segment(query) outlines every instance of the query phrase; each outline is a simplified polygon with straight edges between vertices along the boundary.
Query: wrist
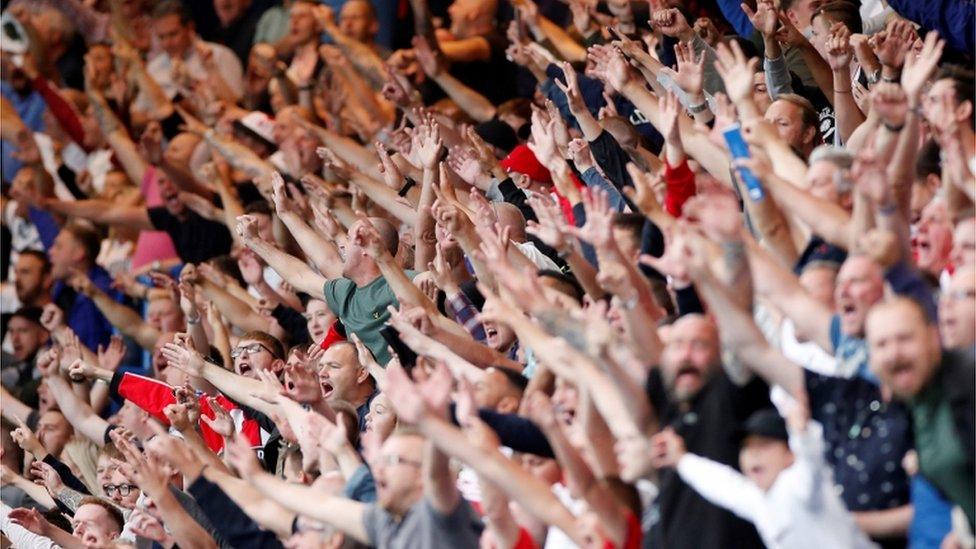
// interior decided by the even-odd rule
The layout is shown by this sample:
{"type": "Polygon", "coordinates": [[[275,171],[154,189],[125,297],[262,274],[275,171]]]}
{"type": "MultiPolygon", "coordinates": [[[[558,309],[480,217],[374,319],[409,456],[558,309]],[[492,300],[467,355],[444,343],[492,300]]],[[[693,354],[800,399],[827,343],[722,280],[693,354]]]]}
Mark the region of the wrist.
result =
{"type": "Polygon", "coordinates": [[[901,73],[901,68],[887,65],[883,65],[881,72],[881,79],[887,82],[898,83],[901,73]]]}

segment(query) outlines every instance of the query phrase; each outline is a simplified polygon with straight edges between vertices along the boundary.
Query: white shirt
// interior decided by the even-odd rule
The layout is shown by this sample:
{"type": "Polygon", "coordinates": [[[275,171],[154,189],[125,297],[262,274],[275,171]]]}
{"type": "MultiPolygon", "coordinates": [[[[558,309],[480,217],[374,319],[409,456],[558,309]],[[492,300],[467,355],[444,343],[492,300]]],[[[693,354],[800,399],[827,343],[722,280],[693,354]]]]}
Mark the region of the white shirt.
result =
{"type": "MultiPolygon", "coordinates": [[[[239,97],[243,88],[243,71],[241,63],[232,50],[220,44],[209,42],[202,43],[212,50],[214,63],[224,81],[230,89],[235,91],[239,97]]],[[[172,69],[173,61],[169,54],[162,52],[147,63],[146,71],[156,81],[167,96],[171,99],[176,96],[179,90],[172,78],[172,69]]],[[[197,80],[204,80],[209,78],[209,74],[195,48],[192,45],[182,59],[187,72],[191,77],[197,80]]],[[[145,104],[145,99],[141,97],[136,100],[137,105],[144,108],[145,104]]]]}
{"type": "Polygon", "coordinates": [[[560,270],[558,266],[554,261],[537,249],[532,242],[524,242],[522,243],[515,243],[519,250],[539,269],[543,269],[559,271],[560,270]]]}
{"type": "Polygon", "coordinates": [[[685,454],[678,463],[677,472],[682,479],[707,500],[730,511],[754,524],[767,547],[771,549],[824,549],[829,548],[864,549],[877,547],[858,527],[835,490],[831,471],[823,458],[822,426],[812,420],[804,433],[791,432],[789,443],[795,457],[794,464],[780,473],[769,491],[764,492],[733,468],[693,454],[685,454]]]}
{"type": "Polygon", "coordinates": [[[9,518],[9,514],[12,509],[6,504],[0,503],[0,531],[11,541],[11,547],[22,549],[60,549],[60,546],[48,538],[35,534],[24,528],[12,522],[9,518]]]}

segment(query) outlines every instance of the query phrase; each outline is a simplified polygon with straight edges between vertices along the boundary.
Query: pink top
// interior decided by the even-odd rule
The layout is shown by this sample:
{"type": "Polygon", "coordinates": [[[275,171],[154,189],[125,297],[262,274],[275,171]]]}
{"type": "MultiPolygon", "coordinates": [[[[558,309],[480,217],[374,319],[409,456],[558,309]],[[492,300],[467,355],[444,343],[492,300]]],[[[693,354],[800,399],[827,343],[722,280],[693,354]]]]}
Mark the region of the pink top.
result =
{"type": "MultiPolygon", "coordinates": [[[[154,261],[163,261],[178,258],[174,245],[169,235],[165,231],[143,230],[139,234],[132,260],[132,269],[135,270],[154,261]]],[[[145,199],[146,207],[153,207],[162,205],[158,182],[156,175],[156,170],[155,166],[148,166],[141,184],[141,190],[145,199]]]]}

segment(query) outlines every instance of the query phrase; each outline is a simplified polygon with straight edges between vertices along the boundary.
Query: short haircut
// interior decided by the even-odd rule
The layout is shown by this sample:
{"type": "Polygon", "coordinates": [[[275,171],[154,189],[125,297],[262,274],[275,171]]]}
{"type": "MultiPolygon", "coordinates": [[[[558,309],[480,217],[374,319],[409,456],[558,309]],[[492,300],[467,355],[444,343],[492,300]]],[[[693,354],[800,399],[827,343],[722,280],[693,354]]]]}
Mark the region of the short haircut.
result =
{"type": "Polygon", "coordinates": [[[852,33],[862,33],[863,27],[859,11],[859,5],[843,0],[834,0],[823,5],[814,12],[811,16],[811,21],[818,16],[826,17],[831,22],[838,22],[842,24],[852,33]]]}
{"type": "Polygon", "coordinates": [[[152,19],[159,19],[167,16],[174,15],[178,16],[181,24],[185,25],[191,22],[189,14],[184,7],[180,0],[162,0],[152,9],[151,16],[152,19]]]}
{"type": "MultiPolygon", "coordinates": [[[[375,20],[377,17],[376,10],[371,0],[347,0],[343,6],[344,7],[348,4],[358,3],[363,4],[367,7],[367,14],[370,18],[375,20]]],[[[339,14],[341,17],[341,9],[339,14]]]]}
{"type": "Polygon", "coordinates": [[[286,358],[284,348],[282,344],[278,339],[264,331],[258,331],[256,330],[247,332],[239,338],[240,341],[247,340],[254,340],[266,346],[267,348],[275,358],[284,360],[286,358]]]}
{"type": "Polygon", "coordinates": [[[396,227],[389,221],[383,218],[374,217],[370,217],[369,221],[377,231],[382,242],[386,245],[387,249],[392,255],[396,255],[399,245],[399,235],[396,227]]]}
{"type": "Polygon", "coordinates": [[[246,215],[257,214],[265,215],[270,217],[272,214],[272,210],[270,204],[264,200],[257,200],[249,203],[245,206],[244,211],[246,215]]]}
{"type": "Polygon", "coordinates": [[[640,243],[643,229],[646,219],[642,214],[634,213],[616,213],[613,217],[612,224],[614,228],[626,231],[631,232],[636,242],[640,243]]]}
{"type": "Polygon", "coordinates": [[[93,229],[74,221],[65,225],[62,230],[70,233],[75,240],[84,248],[86,260],[93,265],[100,251],[102,238],[98,232],[93,229]]]}
{"type": "Polygon", "coordinates": [[[46,253],[38,250],[29,249],[20,252],[18,257],[33,257],[42,263],[42,273],[46,274],[51,272],[51,263],[49,258],[46,253]]]}
{"type": "Polygon", "coordinates": [[[818,161],[825,161],[829,162],[840,169],[849,169],[853,164],[854,156],[847,150],[843,148],[830,145],[820,145],[813,150],[808,161],[810,165],[818,161]]]}
{"type": "Polygon", "coordinates": [[[247,286],[236,260],[229,255],[225,254],[225,255],[216,256],[208,260],[207,261],[214,267],[223,273],[235,279],[240,285],[245,287],[247,286]]]}
{"type": "Polygon", "coordinates": [[[970,119],[971,129],[976,129],[976,103],[974,103],[973,98],[976,94],[976,78],[973,71],[958,65],[950,64],[946,64],[940,70],[937,76],[937,80],[948,79],[952,81],[955,93],[957,104],[968,101],[975,107],[970,109],[970,119]]]}
{"type": "Polygon", "coordinates": [[[524,393],[528,385],[528,378],[511,368],[506,366],[494,365],[491,368],[503,374],[509,384],[520,393],[524,393]]]}
{"type": "Polygon", "coordinates": [[[577,303],[582,303],[584,291],[580,283],[573,276],[557,270],[549,269],[541,269],[537,271],[537,277],[543,277],[550,278],[566,286],[573,292],[569,294],[577,303]]]}
{"type": "Polygon", "coordinates": [[[99,497],[90,496],[82,499],[76,508],[86,505],[96,505],[103,508],[109,516],[117,525],[119,533],[123,530],[125,523],[123,515],[114,505],[99,497]]]}

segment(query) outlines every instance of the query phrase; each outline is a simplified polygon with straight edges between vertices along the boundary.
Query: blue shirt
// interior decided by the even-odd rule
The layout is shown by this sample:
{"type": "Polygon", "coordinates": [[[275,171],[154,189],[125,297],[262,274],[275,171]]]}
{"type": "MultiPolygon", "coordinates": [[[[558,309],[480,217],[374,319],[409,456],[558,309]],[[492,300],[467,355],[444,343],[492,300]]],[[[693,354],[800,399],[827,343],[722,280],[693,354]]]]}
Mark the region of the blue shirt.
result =
{"type": "MultiPolygon", "coordinates": [[[[55,284],[52,295],[55,303],[64,311],[65,322],[76,334],[81,342],[92,351],[97,351],[98,345],[107,345],[113,332],[113,326],[105,317],[90,298],[77,292],[60,279],[55,284]]],[[[122,302],[122,294],[111,288],[112,279],[108,272],[99,266],[95,265],[87,273],[93,284],[116,301],[122,302]]]]}
{"type": "MultiPolygon", "coordinates": [[[[26,127],[32,131],[42,131],[44,128],[43,115],[46,105],[41,95],[32,89],[28,95],[22,96],[14,90],[10,83],[0,81],[0,95],[9,101],[26,127]]],[[[2,177],[5,182],[11,182],[16,173],[21,168],[21,163],[12,157],[11,153],[17,150],[13,143],[3,140],[0,143],[0,163],[2,163],[2,177]]]]}

